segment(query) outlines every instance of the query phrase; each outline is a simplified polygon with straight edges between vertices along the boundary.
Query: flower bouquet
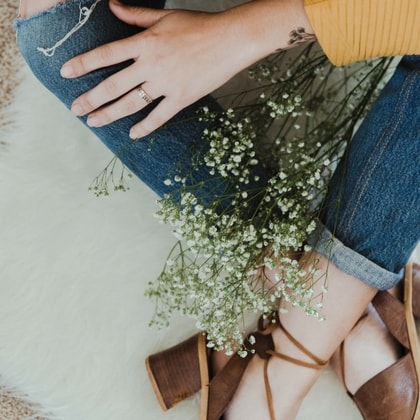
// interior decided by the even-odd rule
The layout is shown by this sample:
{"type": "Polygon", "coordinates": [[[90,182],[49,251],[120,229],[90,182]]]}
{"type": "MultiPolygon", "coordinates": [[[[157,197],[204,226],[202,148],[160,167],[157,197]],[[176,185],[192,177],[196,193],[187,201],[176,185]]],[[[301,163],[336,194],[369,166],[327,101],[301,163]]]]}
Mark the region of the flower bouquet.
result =
{"type": "MultiPolygon", "coordinates": [[[[316,281],[324,281],[323,291],[327,293],[328,285],[318,274],[315,261],[311,270],[301,270],[298,254],[309,249],[304,241],[314,231],[326,191],[329,178],[382,84],[392,63],[391,59],[379,59],[342,68],[334,67],[315,43],[289,51],[283,51],[272,55],[249,69],[247,89],[218,98],[225,104],[223,111],[212,111],[204,107],[198,116],[214,128],[205,129],[203,136],[210,147],[204,156],[200,156],[194,164],[207,166],[212,176],[226,180],[230,187],[209,205],[196,194],[201,185],[193,185],[184,177],[176,173],[165,181],[174,187],[174,192],[163,197],[157,215],[164,223],[171,223],[177,240],[158,279],[149,283],[146,294],[156,303],[156,310],[151,323],[160,326],[168,325],[171,315],[175,312],[194,318],[198,328],[207,331],[208,346],[230,353],[237,351],[245,355],[244,341],[245,319],[248,314],[256,313],[268,316],[278,309],[280,299],[302,307],[307,314],[322,319],[322,295],[314,296],[313,286],[316,281]],[[268,277],[266,273],[276,268],[275,274],[268,277]]],[[[104,187],[113,176],[115,162],[94,182],[95,192],[108,191],[104,187]]],[[[116,189],[126,190],[123,174],[114,184],[116,189]]]]}

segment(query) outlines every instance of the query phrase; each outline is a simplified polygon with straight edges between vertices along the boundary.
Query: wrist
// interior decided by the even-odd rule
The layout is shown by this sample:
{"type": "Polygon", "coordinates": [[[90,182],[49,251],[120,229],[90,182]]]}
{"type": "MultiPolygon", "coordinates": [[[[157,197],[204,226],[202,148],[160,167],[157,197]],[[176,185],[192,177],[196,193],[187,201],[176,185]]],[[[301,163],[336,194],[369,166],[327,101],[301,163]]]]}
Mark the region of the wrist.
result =
{"type": "Polygon", "coordinates": [[[304,0],[254,0],[227,11],[227,18],[234,27],[235,34],[240,41],[240,48],[250,62],[250,64],[271,54],[279,50],[288,49],[301,44],[315,41],[314,31],[304,8],[304,0]]]}

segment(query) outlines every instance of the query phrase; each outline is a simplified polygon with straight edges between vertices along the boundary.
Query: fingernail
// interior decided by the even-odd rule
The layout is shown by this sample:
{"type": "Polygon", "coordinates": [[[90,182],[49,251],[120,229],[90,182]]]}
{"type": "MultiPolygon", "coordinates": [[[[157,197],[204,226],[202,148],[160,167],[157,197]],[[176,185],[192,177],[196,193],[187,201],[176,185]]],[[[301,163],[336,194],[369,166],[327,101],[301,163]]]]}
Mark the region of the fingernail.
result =
{"type": "Polygon", "coordinates": [[[83,113],[84,113],[82,108],[79,104],[75,103],[74,103],[71,108],[71,111],[74,115],[79,116],[83,115],[83,113]]]}
{"type": "Polygon", "coordinates": [[[131,130],[129,134],[129,136],[132,140],[136,140],[140,137],[136,132],[136,130],[131,130]]]}
{"type": "Polygon", "coordinates": [[[72,77],[74,73],[73,74],[73,70],[71,66],[67,64],[64,64],[61,69],[60,73],[62,77],[67,78],[72,77]]]}
{"type": "Polygon", "coordinates": [[[87,120],[87,122],[88,126],[93,127],[97,127],[101,126],[101,122],[99,118],[95,116],[89,116],[87,120]]]}

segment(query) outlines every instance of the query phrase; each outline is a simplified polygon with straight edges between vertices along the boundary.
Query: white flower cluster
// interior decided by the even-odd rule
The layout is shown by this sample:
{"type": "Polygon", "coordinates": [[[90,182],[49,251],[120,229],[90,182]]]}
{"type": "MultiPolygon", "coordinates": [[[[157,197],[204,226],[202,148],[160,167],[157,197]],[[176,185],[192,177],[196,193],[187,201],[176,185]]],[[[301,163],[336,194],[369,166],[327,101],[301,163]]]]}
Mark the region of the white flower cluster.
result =
{"type": "Polygon", "coordinates": [[[283,93],[278,101],[275,101],[271,99],[267,101],[267,107],[270,109],[269,114],[271,118],[279,118],[284,116],[288,114],[295,116],[299,115],[299,106],[301,103],[302,99],[300,95],[298,95],[293,98],[292,99],[288,93],[283,93]]]}
{"type": "MultiPolygon", "coordinates": [[[[205,129],[204,135],[210,142],[210,148],[205,158],[206,165],[211,168],[211,175],[219,174],[225,178],[233,176],[242,184],[248,184],[251,173],[249,168],[258,165],[253,141],[257,136],[249,119],[237,122],[235,120],[235,114],[233,109],[227,109],[225,116],[218,116],[220,124],[216,129],[212,130],[205,129]]],[[[214,117],[214,113],[210,113],[205,107],[203,118],[210,119],[214,117]]]]}

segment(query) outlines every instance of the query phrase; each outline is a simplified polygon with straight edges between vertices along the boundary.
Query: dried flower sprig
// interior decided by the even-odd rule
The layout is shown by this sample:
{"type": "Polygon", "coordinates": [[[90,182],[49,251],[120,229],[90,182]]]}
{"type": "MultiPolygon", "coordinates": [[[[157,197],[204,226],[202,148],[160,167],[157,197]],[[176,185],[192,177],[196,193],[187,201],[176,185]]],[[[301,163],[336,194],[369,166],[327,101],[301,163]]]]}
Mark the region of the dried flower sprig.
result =
{"type": "Polygon", "coordinates": [[[204,135],[210,146],[201,164],[207,165],[213,175],[225,178],[232,187],[210,206],[205,204],[185,178],[173,177],[166,182],[179,185],[174,194],[165,196],[160,202],[161,208],[156,214],[165,223],[171,224],[178,239],[158,280],[150,283],[147,293],[156,303],[156,311],[152,324],[167,325],[173,312],[177,312],[195,319],[199,329],[206,330],[210,346],[231,353],[238,350],[244,355],[244,317],[251,312],[269,315],[278,309],[281,298],[304,309],[307,314],[322,319],[322,296],[313,296],[313,284],[318,281],[325,281],[325,277],[318,278],[316,261],[309,271],[303,271],[296,255],[307,248],[304,241],[315,228],[320,207],[327,188],[327,183],[353,132],[367,111],[390,64],[389,59],[355,66],[346,70],[333,67],[322,53],[309,45],[291,61],[284,52],[268,58],[249,71],[255,84],[246,91],[232,95],[231,106],[221,114],[204,109],[199,118],[218,123],[215,129],[205,130],[204,135]],[[268,177],[262,180],[255,173],[255,168],[262,165],[260,155],[265,160],[268,177]],[[268,278],[264,272],[275,269],[277,274],[268,278]],[[220,204],[230,202],[226,209],[220,204]],[[180,203],[173,199],[181,196],[180,203]]]}
{"type": "MultiPolygon", "coordinates": [[[[178,241],[174,246],[158,279],[150,282],[146,293],[157,305],[151,324],[167,326],[174,312],[194,318],[199,329],[206,330],[210,346],[228,353],[239,351],[242,356],[247,352],[243,339],[245,334],[244,319],[250,312],[268,316],[278,309],[280,299],[301,307],[307,314],[322,319],[323,295],[313,295],[314,283],[322,280],[324,293],[329,289],[324,277],[318,274],[316,260],[306,272],[302,270],[298,260],[302,251],[308,250],[305,241],[315,228],[329,178],[382,84],[392,62],[387,58],[335,69],[319,49],[312,44],[293,52],[281,52],[271,56],[249,70],[250,81],[248,89],[218,98],[227,105],[222,113],[203,108],[197,118],[207,121],[209,128],[202,134],[209,147],[207,153],[194,158],[194,165],[206,165],[213,176],[225,180],[229,187],[209,204],[199,193],[202,185],[195,185],[188,176],[177,172],[177,161],[165,184],[173,186],[174,193],[162,197],[157,215],[164,223],[171,223],[178,241]],[[263,176],[257,168],[264,168],[263,176]]],[[[119,190],[126,190],[124,172],[119,178],[115,176],[115,162],[111,163],[95,181],[92,189],[98,195],[107,195],[109,181],[119,190]]]]}
{"type": "Polygon", "coordinates": [[[89,187],[89,190],[93,192],[97,196],[109,196],[109,186],[112,185],[114,191],[121,191],[125,192],[129,190],[128,181],[132,178],[132,174],[122,162],[116,154],[101,172],[100,174],[96,176],[89,187]]]}

